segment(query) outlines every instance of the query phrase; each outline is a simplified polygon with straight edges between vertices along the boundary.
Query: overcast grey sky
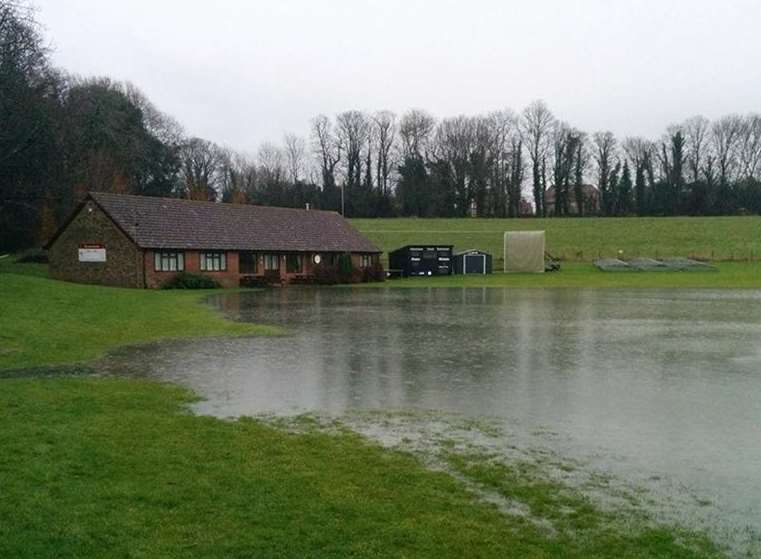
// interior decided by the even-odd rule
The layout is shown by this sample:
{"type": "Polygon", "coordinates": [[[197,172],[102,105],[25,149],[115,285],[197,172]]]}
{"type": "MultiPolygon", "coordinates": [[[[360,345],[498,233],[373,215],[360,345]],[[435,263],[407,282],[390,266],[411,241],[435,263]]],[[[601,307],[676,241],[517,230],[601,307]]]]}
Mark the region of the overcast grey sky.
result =
{"type": "Polygon", "coordinates": [[[164,111],[176,117],[190,133],[251,153],[263,140],[279,141],[285,131],[307,134],[309,120],[318,113],[332,114],[349,109],[389,109],[400,113],[411,107],[425,108],[438,117],[478,113],[508,107],[519,110],[535,98],[543,98],[557,116],[585,130],[610,129],[621,135],[659,136],[667,124],[698,113],[712,118],[730,112],[761,111],[761,0],[481,0],[457,1],[428,0],[219,0],[215,2],[188,0],[36,0],[40,19],[55,50],[54,60],[69,71],[85,75],[105,75],[135,83],[164,111]]]}

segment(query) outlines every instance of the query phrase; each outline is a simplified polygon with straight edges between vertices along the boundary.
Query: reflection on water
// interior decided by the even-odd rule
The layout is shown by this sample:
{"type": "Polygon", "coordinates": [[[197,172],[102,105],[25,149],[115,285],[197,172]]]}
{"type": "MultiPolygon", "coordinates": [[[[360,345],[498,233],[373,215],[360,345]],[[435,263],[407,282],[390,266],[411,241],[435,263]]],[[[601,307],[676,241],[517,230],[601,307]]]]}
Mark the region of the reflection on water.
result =
{"type": "Polygon", "coordinates": [[[198,410],[220,416],[311,411],[338,413],[352,409],[436,409],[470,415],[496,416],[524,426],[527,432],[545,429],[557,433],[562,452],[596,458],[604,467],[636,477],[671,476],[712,502],[723,502],[753,527],[761,526],[761,291],[426,289],[405,290],[288,289],[218,295],[210,302],[240,320],[283,325],[292,333],[284,338],[229,339],[160,344],[114,354],[110,366],[189,385],[207,399],[198,410]]]}

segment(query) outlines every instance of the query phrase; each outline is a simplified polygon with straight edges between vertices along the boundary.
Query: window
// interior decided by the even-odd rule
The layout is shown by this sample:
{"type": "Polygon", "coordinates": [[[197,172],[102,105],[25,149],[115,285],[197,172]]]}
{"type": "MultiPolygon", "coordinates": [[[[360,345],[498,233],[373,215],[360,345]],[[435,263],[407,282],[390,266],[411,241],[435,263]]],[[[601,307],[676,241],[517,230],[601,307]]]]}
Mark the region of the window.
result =
{"type": "Polygon", "coordinates": [[[368,268],[372,266],[372,255],[362,254],[361,257],[361,267],[364,268],[368,268]]]}
{"type": "Polygon", "coordinates": [[[227,268],[226,263],[226,252],[202,252],[200,256],[200,267],[201,271],[226,271],[227,268]]]}
{"type": "Polygon", "coordinates": [[[154,253],[154,263],[155,271],[184,271],[184,253],[175,251],[158,251],[154,253]]]}
{"type": "Polygon", "coordinates": [[[258,254],[249,251],[239,252],[239,272],[242,274],[254,274],[258,273],[258,254]]]}
{"type": "Polygon", "coordinates": [[[286,258],[286,273],[301,273],[303,269],[302,262],[302,255],[298,254],[289,254],[286,258]]]}
{"type": "Polygon", "coordinates": [[[280,269],[280,259],[279,255],[273,254],[264,254],[264,267],[265,271],[275,271],[280,269]]]}

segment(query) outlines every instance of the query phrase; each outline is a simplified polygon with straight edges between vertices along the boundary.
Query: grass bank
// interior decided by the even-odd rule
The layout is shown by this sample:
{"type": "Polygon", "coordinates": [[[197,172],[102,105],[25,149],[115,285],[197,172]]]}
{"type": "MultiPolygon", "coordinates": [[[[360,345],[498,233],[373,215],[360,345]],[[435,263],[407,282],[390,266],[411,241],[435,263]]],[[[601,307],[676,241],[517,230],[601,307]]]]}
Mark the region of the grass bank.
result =
{"type": "MultiPolygon", "coordinates": [[[[381,449],[350,433],[331,435],[316,430],[294,435],[252,420],[229,422],[187,414],[182,407],[193,397],[181,388],[148,382],[111,379],[5,379],[0,390],[0,488],[0,557],[405,557],[458,558],[553,557],[564,558],[715,557],[717,551],[702,539],[665,529],[621,525],[596,529],[605,516],[586,503],[579,521],[569,520],[574,530],[558,533],[519,516],[504,514],[491,505],[476,500],[461,483],[446,474],[429,471],[409,455],[381,449]]],[[[574,517],[573,503],[540,497],[554,489],[536,486],[530,499],[545,502],[544,514],[574,517]]],[[[493,475],[476,472],[487,483],[503,483],[493,475]]]]}
{"type": "Polygon", "coordinates": [[[365,234],[386,252],[407,244],[431,243],[452,244],[458,249],[483,249],[493,254],[496,268],[502,267],[504,232],[512,230],[545,230],[547,234],[547,250],[563,260],[590,261],[600,257],[616,256],[621,249],[625,257],[684,257],[693,256],[713,260],[761,260],[761,216],[744,217],[611,218],[513,219],[427,219],[407,218],[385,219],[353,219],[352,224],[365,234]]]}
{"type": "Polygon", "coordinates": [[[488,275],[462,275],[397,279],[379,283],[360,284],[356,287],[365,288],[385,288],[473,287],[518,288],[686,288],[690,289],[711,288],[761,288],[761,262],[722,262],[716,264],[716,271],[672,272],[601,272],[590,263],[574,262],[563,262],[561,271],[542,274],[514,274],[496,273],[488,275]]]}
{"type": "Polygon", "coordinates": [[[17,264],[6,262],[0,266],[0,369],[43,366],[82,362],[96,358],[114,347],[168,338],[255,334],[275,334],[276,328],[232,322],[201,302],[202,297],[210,295],[208,291],[160,291],[125,289],[67,283],[43,278],[45,266],[30,264],[17,264]]]}

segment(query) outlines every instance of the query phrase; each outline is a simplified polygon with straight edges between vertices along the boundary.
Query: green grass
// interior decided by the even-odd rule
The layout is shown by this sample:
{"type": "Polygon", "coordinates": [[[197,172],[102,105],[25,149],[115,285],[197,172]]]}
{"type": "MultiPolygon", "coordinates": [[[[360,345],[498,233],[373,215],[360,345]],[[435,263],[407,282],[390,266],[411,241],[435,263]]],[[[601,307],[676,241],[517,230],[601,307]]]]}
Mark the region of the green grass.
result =
{"type": "Polygon", "coordinates": [[[13,255],[4,255],[0,254],[0,273],[11,273],[23,275],[30,275],[40,277],[48,277],[48,268],[47,264],[27,263],[18,263],[13,255]]]}
{"type": "Polygon", "coordinates": [[[380,283],[360,284],[360,288],[384,288],[478,287],[515,288],[712,288],[761,288],[761,262],[723,262],[716,264],[717,271],[669,272],[601,272],[590,263],[572,262],[564,262],[559,272],[539,274],[514,274],[496,273],[488,275],[460,275],[433,277],[395,279],[380,283]]]}
{"type": "Polygon", "coordinates": [[[512,230],[545,230],[547,234],[547,250],[555,256],[565,260],[590,261],[602,256],[616,256],[621,249],[625,257],[647,256],[662,257],[694,256],[712,260],[742,260],[761,259],[761,217],[679,217],[675,218],[599,218],[527,219],[353,219],[352,224],[374,241],[385,252],[409,244],[453,244],[458,249],[481,249],[493,253],[496,268],[502,267],[504,231],[512,230]]]}
{"type": "Polygon", "coordinates": [[[4,271],[13,273],[0,273],[0,369],[42,366],[82,362],[97,358],[110,349],[123,345],[147,342],[159,339],[221,335],[276,334],[277,328],[232,322],[211,308],[200,303],[202,298],[209,295],[210,291],[161,291],[126,289],[58,282],[41,277],[44,266],[32,264],[3,264],[4,271]]]}
{"type": "MultiPolygon", "coordinates": [[[[557,534],[520,517],[501,514],[494,506],[478,501],[450,475],[429,471],[411,456],[378,448],[350,433],[330,435],[315,429],[295,435],[253,420],[225,421],[188,414],[183,407],[193,397],[183,389],[142,380],[80,379],[5,379],[0,392],[0,557],[265,558],[319,557],[544,558],[689,558],[717,556],[709,543],[665,529],[641,531],[637,526],[606,522],[606,515],[585,503],[581,520],[557,534]]],[[[577,505],[552,496],[558,488],[538,485],[527,498],[541,515],[552,520],[577,505]]],[[[494,473],[466,472],[483,483],[501,483],[494,473]]]]}

